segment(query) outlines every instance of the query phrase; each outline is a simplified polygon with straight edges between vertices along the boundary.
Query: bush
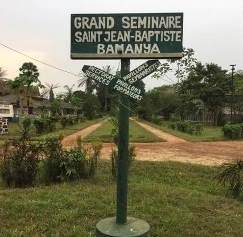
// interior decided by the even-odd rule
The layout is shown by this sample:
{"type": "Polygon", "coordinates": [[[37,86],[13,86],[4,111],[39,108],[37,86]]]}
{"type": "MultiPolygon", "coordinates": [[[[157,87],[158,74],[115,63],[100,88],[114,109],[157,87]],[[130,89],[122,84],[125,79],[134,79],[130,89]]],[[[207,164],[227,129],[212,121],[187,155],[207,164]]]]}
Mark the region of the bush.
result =
{"type": "MultiPolygon", "coordinates": [[[[111,155],[111,172],[113,177],[116,178],[117,174],[118,162],[118,153],[117,149],[113,149],[111,155]]],[[[135,160],[136,156],[135,146],[129,146],[128,161],[128,170],[129,170],[133,161],[135,160]]]]}
{"type": "Polygon", "coordinates": [[[45,128],[44,127],[44,123],[43,119],[38,118],[36,119],[35,119],[33,123],[35,127],[37,135],[38,134],[40,134],[44,132],[45,128]]]}
{"type": "Polygon", "coordinates": [[[239,124],[225,124],[223,128],[224,136],[231,139],[240,139],[238,138],[242,137],[242,126],[239,124]]]}
{"type": "Polygon", "coordinates": [[[33,123],[35,127],[36,131],[37,134],[41,134],[45,132],[51,132],[55,130],[55,120],[52,118],[36,118],[33,123]]]}
{"type": "Polygon", "coordinates": [[[44,157],[43,164],[43,173],[45,182],[49,183],[50,182],[59,182],[63,180],[63,178],[65,171],[63,168],[64,154],[64,152],[62,148],[61,139],[59,138],[54,137],[50,137],[45,140],[43,144],[43,153],[44,157]]]}
{"type": "Polygon", "coordinates": [[[158,116],[153,116],[152,118],[152,122],[158,125],[161,125],[161,118],[158,116]]]}
{"type": "Polygon", "coordinates": [[[81,178],[86,178],[88,177],[87,162],[87,157],[86,153],[82,150],[75,148],[72,149],[64,151],[64,158],[60,165],[61,165],[61,167],[64,172],[62,175],[62,179],[68,180],[71,181],[77,180],[81,178]]]}
{"type": "Polygon", "coordinates": [[[169,125],[169,128],[180,131],[186,133],[198,135],[202,133],[203,129],[203,125],[201,123],[188,121],[179,121],[175,122],[171,122],[169,125]]]}
{"type": "Polygon", "coordinates": [[[10,143],[6,143],[3,150],[3,154],[1,158],[0,170],[3,181],[9,186],[16,187],[20,187],[31,186],[34,184],[38,170],[38,166],[40,150],[39,144],[36,143],[34,144],[30,142],[30,135],[29,135],[31,128],[31,119],[26,119],[23,121],[21,135],[19,139],[14,140],[10,143]]]}
{"type": "Polygon", "coordinates": [[[95,176],[97,168],[98,160],[100,159],[100,155],[102,147],[102,143],[98,141],[94,142],[93,141],[91,148],[91,155],[90,153],[88,162],[89,166],[89,177],[91,177],[95,176]]]}
{"type": "Polygon", "coordinates": [[[100,152],[102,147],[102,143],[93,143],[89,148],[85,149],[80,138],[77,139],[78,147],[68,150],[63,149],[60,138],[48,138],[43,145],[44,152],[43,169],[44,180],[49,183],[51,182],[70,181],[78,180],[82,178],[87,178],[92,177],[95,175],[97,167],[97,163],[100,156],[100,152]]]}
{"type": "Polygon", "coordinates": [[[216,178],[220,184],[224,184],[223,185],[228,187],[228,188],[227,192],[235,198],[238,198],[243,190],[243,181],[242,177],[243,171],[243,161],[241,160],[236,160],[235,162],[231,163],[227,163],[223,165],[223,169],[216,177],[216,178]]]}
{"type": "Polygon", "coordinates": [[[60,119],[60,121],[62,128],[66,128],[66,127],[68,124],[68,118],[64,116],[63,115],[60,119]]]}

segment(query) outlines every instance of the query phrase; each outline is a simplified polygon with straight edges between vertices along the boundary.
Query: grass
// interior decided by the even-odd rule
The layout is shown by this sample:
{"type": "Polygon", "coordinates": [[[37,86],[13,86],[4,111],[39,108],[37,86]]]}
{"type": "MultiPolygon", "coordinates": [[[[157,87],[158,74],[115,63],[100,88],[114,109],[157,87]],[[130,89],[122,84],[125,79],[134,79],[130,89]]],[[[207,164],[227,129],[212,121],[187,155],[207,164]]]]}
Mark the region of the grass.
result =
{"type": "MultiPolygon", "coordinates": [[[[66,128],[62,128],[61,124],[58,121],[56,124],[56,130],[52,132],[41,134],[43,135],[36,135],[33,127],[33,134],[32,138],[35,139],[42,140],[50,136],[58,136],[62,134],[64,136],[66,136],[76,132],[89,126],[101,120],[102,119],[96,119],[94,120],[86,120],[82,122],[72,125],[67,126],[66,128]]],[[[2,145],[6,140],[16,138],[19,136],[20,132],[20,127],[18,123],[11,123],[10,121],[9,126],[9,133],[5,135],[1,135],[0,138],[0,145],[2,145]]]]}
{"type": "MultiPolygon", "coordinates": [[[[159,142],[164,141],[137,124],[133,121],[130,120],[129,125],[129,134],[130,142],[140,142],[144,143],[153,142],[159,142]]],[[[112,123],[108,120],[100,127],[95,131],[85,138],[84,141],[88,142],[96,140],[99,140],[103,142],[113,142],[113,138],[111,134],[113,127],[112,123]]]]}
{"type": "Polygon", "coordinates": [[[201,134],[197,135],[190,134],[181,132],[181,131],[171,129],[167,126],[171,123],[168,121],[162,121],[161,125],[159,125],[145,121],[142,121],[152,126],[160,129],[165,132],[167,132],[171,134],[184,139],[188,141],[194,142],[205,141],[219,141],[226,140],[226,138],[224,136],[222,129],[222,127],[212,126],[204,126],[203,132],[201,134]]]}
{"type": "MultiPolygon", "coordinates": [[[[217,185],[213,178],[218,171],[218,168],[172,162],[149,162],[135,161],[130,172],[129,181],[128,215],[147,220],[151,226],[151,237],[221,237],[238,237],[243,236],[243,227],[242,223],[243,211],[243,203],[224,196],[225,190],[217,185]]],[[[21,189],[7,189],[0,186],[0,237],[34,236],[48,236],[73,237],[77,236],[88,237],[94,237],[96,223],[101,219],[115,214],[116,202],[115,184],[111,177],[110,164],[106,161],[101,161],[99,165],[97,176],[90,180],[85,180],[75,183],[66,183],[49,186],[21,189]]]]}

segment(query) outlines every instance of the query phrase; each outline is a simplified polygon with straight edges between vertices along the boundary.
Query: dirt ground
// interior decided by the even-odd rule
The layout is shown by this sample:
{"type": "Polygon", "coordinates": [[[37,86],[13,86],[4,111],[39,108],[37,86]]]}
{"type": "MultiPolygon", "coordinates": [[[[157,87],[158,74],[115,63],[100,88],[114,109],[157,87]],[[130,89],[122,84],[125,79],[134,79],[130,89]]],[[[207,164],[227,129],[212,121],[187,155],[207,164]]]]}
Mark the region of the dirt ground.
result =
{"type": "MultiPolygon", "coordinates": [[[[137,155],[136,160],[159,161],[173,161],[188,162],[196,164],[211,165],[220,165],[226,162],[229,162],[235,159],[243,159],[243,141],[231,141],[209,142],[189,142],[164,132],[160,130],[143,123],[138,122],[141,126],[153,133],[157,136],[166,140],[168,142],[152,143],[134,143],[136,150],[137,155]]],[[[78,135],[84,137],[92,132],[102,125],[102,121],[67,137],[63,141],[63,145],[67,147],[71,147],[76,145],[76,139],[78,135]]],[[[109,159],[114,144],[107,143],[103,144],[102,153],[102,158],[109,159]]]]}
{"type": "Polygon", "coordinates": [[[62,140],[62,145],[65,147],[72,147],[77,145],[76,142],[77,138],[80,137],[83,139],[84,138],[94,131],[103,124],[106,120],[104,120],[100,122],[83,129],[77,132],[66,137],[62,140]]]}

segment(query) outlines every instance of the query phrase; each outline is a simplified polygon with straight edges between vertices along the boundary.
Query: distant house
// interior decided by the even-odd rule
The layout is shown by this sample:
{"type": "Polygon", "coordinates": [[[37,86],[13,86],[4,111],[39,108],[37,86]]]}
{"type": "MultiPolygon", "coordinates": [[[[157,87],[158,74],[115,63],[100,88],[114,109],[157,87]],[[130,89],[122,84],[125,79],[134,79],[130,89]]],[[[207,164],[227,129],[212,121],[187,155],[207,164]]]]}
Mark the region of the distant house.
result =
{"type": "MultiPolygon", "coordinates": [[[[21,113],[21,109],[22,110],[22,114],[36,115],[37,116],[41,114],[41,113],[45,113],[50,114],[51,110],[51,102],[47,99],[42,96],[41,95],[38,87],[32,87],[27,100],[26,94],[26,88],[24,88],[18,92],[10,88],[10,87],[7,82],[7,79],[1,79],[0,82],[0,108],[1,110],[1,106],[5,106],[12,105],[13,109],[13,117],[20,117],[21,113]],[[27,101],[29,101],[29,106],[27,106],[27,101]]],[[[59,102],[61,103],[61,114],[64,115],[72,115],[77,114],[78,110],[81,108],[77,108],[68,103],[63,102],[59,102]]]]}

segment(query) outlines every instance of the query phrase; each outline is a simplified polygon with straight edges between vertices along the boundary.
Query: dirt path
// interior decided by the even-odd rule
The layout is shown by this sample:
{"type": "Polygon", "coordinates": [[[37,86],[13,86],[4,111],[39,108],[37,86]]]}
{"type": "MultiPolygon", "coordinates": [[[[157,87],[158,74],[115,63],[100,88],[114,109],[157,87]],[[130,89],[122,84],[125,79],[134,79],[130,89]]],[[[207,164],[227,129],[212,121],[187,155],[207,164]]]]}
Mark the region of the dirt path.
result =
{"type": "MultiPolygon", "coordinates": [[[[237,159],[243,159],[243,141],[231,141],[209,142],[189,142],[166,133],[160,130],[143,123],[138,122],[138,124],[153,133],[157,136],[163,139],[167,140],[167,142],[153,143],[134,143],[136,150],[137,155],[136,160],[157,161],[172,161],[187,162],[196,164],[211,165],[219,165],[237,159]]],[[[62,142],[64,146],[69,147],[76,146],[76,140],[79,135],[83,138],[101,126],[104,121],[102,121],[66,137],[62,142]]],[[[102,153],[102,158],[109,159],[114,144],[107,143],[103,144],[102,153]]]]}
{"type": "Polygon", "coordinates": [[[62,145],[66,147],[71,147],[76,146],[76,141],[79,136],[81,136],[82,140],[84,138],[94,131],[103,124],[106,120],[102,120],[102,121],[90,126],[79,131],[66,137],[62,140],[62,145]]]}
{"type": "Polygon", "coordinates": [[[187,142],[187,141],[181,138],[179,138],[177,137],[162,131],[147,124],[140,122],[138,122],[138,121],[131,119],[145,129],[157,136],[157,137],[162,138],[162,139],[168,141],[166,142],[174,143],[178,143],[187,142]]]}

